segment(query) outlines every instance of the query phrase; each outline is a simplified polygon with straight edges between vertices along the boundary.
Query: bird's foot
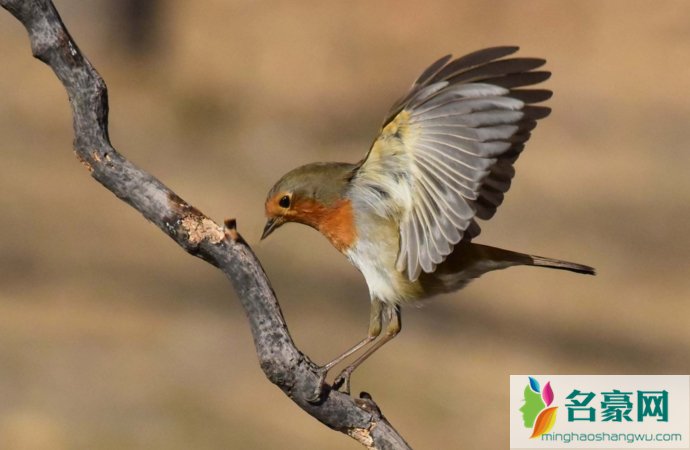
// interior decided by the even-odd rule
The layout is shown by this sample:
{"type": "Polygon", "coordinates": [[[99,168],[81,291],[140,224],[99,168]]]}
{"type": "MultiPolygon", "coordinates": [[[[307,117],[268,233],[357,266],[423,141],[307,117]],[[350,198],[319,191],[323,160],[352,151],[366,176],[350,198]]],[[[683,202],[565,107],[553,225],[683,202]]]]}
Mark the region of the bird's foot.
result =
{"type": "Polygon", "coordinates": [[[350,381],[352,370],[348,367],[343,370],[335,379],[333,385],[333,389],[334,389],[349,395],[350,393],[350,381]]]}
{"type": "Polygon", "coordinates": [[[325,383],[325,379],[328,373],[329,369],[323,366],[317,368],[316,372],[318,376],[317,382],[310,398],[307,398],[307,401],[311,403],[315,403],[320,400],[324,392],[325,383]]]}

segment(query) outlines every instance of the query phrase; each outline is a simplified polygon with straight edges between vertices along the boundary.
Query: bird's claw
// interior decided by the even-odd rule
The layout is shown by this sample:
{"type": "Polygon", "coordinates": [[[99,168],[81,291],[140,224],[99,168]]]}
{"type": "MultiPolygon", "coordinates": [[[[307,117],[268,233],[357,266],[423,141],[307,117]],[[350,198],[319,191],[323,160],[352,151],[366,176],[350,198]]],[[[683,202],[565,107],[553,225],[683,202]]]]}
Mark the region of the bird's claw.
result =
{"type": "MultiPolygon", "coordinates": [[[[317,370],[318,379],[311,397],[307,398],[307,401],[311,403],[317,403],[322,397],[326,386],[325,379],[329,371],[324,367],[319,367],[317,370]]],[[[352,371],[345,368],[335,379],[331,389],[350,395],[350,379],[352,371]]]]}
{"type": "Polygon", "coordinates": [[[319,401],[323,395],[325,384],[325,379],[329,370],[323,367],[319,367],[317,370],[318,380],[310,398],[307,398],[307,401],[311,403],[315,403],[319,401]]]}
{"type": "Polygon", "coordinates": [[[346,369],[341,372],[335,379],[333,385],[333,389],[337,390],[341,392],[350,395],[350,379],[352,371],[346,369]]]}

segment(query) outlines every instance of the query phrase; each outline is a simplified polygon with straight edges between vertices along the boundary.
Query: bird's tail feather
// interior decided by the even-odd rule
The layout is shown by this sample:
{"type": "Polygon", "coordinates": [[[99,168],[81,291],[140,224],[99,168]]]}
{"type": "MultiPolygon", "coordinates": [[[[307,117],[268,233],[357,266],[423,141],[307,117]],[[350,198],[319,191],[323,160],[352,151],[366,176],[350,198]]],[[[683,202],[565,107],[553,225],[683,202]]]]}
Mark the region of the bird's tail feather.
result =
{"type": "Polygon", "coordinates": [[[494,262],[495,266],[493,269],[501,269],[507,267],[518,265],[524,265],[557,269],[570,271],[583,274],[595,275],[595,269],[589,266],[557,259],[533,255],[477,244],[470,244],[471,251],[477,252],[481,255],[481,259],[490,260],[494,262]]]}
{"type": "Polygon", "coordinates": [[[579,264],[561,260],[533,255],[526,255],[532,260],[528,265],[551,268],[562,270],[566,270],[578,273],[594,275],[596,274],[595,269],[589,266],[579,264]]]}
{"type": "Polygon", "coordinates": [[[443,263],[439,264],[433,273],[422,273],[420,280],[427,296],[458,290],[474,279],[489,271],[504,269],[508,267],[522,265],[566,270],[578,273],[595,275],[595,269],[588,266],[556,259],[525,254],[508,250],[462,241],[456,247],[454,251],[443,263]]]}

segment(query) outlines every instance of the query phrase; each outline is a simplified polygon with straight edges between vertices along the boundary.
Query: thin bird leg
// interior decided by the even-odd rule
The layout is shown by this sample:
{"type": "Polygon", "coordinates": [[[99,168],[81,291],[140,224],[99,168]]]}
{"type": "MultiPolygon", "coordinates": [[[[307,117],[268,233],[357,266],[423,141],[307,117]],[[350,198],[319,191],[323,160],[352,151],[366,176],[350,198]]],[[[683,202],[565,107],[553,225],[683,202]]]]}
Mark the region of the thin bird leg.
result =
{"type": "Polygon", "coordinates": [[[370,322],[368,334],[365,338],[349,349],[331,361],[319,368],[320,378],[312,400],[315,401],[319,399],[321,395],[323,384],[327,375],[329,370],[336,365],[374,340],[380,335],[382,328],[382,320],[383,302],[373,298],[370,315],[370,322]]]}
{"type": "Polygon", "coordinates": [[[342,392],[350,394],[350,378],[355,369],[380,348],[395,337],[401,331],[401,314],[399,306],[385,305],[388,318],[388,323],[386,327],[386,332],[384,336],[353,362],[342,371],[335,380],[333,386],[337,389],[341,386],[343,387],[342,392]]]}
{"type": "Polygon", "coordinates": [[[373,299],[370,314],[370,322],[368,334],[364,339],[328,363],[321,367],[324,372],[328,372],[333,367],[374,340],[374,339],[380,335],[382,327],[382,316],[383,304],[380,300],[373,299]]]}

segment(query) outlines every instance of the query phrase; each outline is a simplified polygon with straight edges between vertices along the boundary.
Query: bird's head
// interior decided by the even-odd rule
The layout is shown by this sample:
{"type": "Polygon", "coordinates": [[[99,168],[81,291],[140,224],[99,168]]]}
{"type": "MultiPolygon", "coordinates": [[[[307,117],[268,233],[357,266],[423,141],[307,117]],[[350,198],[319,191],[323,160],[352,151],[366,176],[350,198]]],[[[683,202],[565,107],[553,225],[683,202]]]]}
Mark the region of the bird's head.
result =
{"type": "Polygon", "coordinates": [[[321,222],[331,209],[343,199],[344,192],[352,176],[355,165],[343,163],[314,163],[299,167],[285,174],[269,191],[265,204],[265,212],[268,219],[262,234],[261,239],[265,238],[286,222],[297,222],[319,229],[321,222]]]}

